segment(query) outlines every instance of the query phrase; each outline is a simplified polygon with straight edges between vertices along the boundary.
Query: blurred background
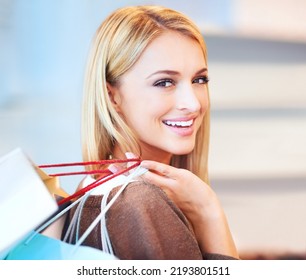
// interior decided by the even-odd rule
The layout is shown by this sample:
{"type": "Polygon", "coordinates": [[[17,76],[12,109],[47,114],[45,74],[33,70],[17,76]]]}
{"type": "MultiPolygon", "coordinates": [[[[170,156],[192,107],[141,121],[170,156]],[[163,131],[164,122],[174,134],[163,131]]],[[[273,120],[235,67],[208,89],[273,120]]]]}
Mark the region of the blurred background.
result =
{"type": "MultiPolygon", "coordinates": [[[[47,0],[0,0],[0,157],[20,146],[36,165],[40,164],[81,161],[80,126],[80,115],[84,69],[91,39],[97,27],[110,12],[121,6],[140,4],[161,4],[181,11],[188,15],[200,26],[207,44],[209,57],[210,89],[212,110],[210,168],[211,184],[218,194],[223,204],[236,242],[242,258],[248,259],[305,258],[306,252],[306,23],[306,2],[301,0],[199,0],[185,1],[169,0],[157,1],[47,0]]],[[[78,179],[64,179],[62,185],[70,194],[75,189],[78,179]]]]}

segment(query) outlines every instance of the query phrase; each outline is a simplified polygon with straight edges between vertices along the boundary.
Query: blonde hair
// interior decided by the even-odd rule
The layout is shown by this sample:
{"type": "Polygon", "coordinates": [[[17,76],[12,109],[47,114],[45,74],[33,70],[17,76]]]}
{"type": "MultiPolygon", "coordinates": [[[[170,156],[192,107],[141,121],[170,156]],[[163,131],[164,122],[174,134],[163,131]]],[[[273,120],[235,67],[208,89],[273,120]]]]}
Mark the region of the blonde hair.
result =
{"type": "MultiPolygon", "coordinates": [[[[141,156],[141,151],[136,136],[113,107],[107,89],[107,84],[116,85],[120,82],[120,77],[133,66],[150,42],[167,30],[176,31],[197,41],[202,48],[204,57],[207,63],[206,46],[201,33],[197,27],[188,17],[174,10],[158,6],[135,6],[118,9],[114,12],[101,24],[96,33],[93,41],[88,63],[85,84],[83,106],[82,136],[83,160],[88,161],[106,159],[112,154],[115,143],[119,145],[122,151],[129,151],[141,156]]],[[[208,157],[210,112],[208,108],[201,126],[197,133],[194,150],[189,155],[176,155],[172,157],[171,165],[188,169],[208,183],[208,157]]]]}

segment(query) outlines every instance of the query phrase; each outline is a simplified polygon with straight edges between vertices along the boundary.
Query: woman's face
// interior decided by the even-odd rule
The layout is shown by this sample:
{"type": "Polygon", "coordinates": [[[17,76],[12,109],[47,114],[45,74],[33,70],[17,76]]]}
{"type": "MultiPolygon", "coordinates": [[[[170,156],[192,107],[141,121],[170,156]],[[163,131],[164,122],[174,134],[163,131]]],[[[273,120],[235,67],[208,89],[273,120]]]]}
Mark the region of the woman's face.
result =
{"type": "Polygon", "coordinates": [[[142,158],[168,163],[172,155],[181,155],[189,153],[194,149],[196,134],[202,122],[205,113],[208,107],[208,93],[207,88],[208,76],[206,63],[200,46],[196,41],[179,33],[167,31],[150,43],[133,67],[120,78],[120,85],[116,87],[110,87],[117,110],[123,116],[127,123],[137,134],[142,151],[142,158]]]}

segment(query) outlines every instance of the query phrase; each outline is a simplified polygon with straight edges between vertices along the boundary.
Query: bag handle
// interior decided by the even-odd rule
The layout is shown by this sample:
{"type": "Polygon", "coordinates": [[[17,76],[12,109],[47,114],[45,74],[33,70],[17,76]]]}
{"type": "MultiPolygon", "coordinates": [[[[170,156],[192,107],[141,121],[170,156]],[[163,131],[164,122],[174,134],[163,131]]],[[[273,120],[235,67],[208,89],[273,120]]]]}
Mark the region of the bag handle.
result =
{"type": "MultiPolygon", "coordinates": [[[[104,165],[114,163],[121,163],[136,162],[140,162],[140,158],[131,158],[129,159],[112,159],[95,161],[79,162],[65,163],[53,164],[49,164],[39,165],[38,167],[43,169],[44,168],[49,168],[66,167],[79,166],[100,165],[104,165]]],[[[81,175],[82,175],[102,174],[103,173],[109,174],[113,173],[110,170],[106,169],[99,169],[97,170],[87,171],[75,172],[57,173],[53,174],[49,174],[49,176],[55,177],[60,176],[81,175]]]]}
{"type": "MultiPolygon", "coordinates": [[[[99,222],[104,218],[106,213],[109,209],[114,203],[119,196],[133,179],[140,176],[146,172],[147,172],[147,169],[139,166],[140,162],[138,162],[138,167],[131,173],[127,176],[124,183],[119,190],[109,202],[106,206],[94,220],[77,241],[72,252],[73,254],[77,250],[99,222]]],[[[91,191],[87,191],[85,195],[80,197],[69,205],[56,215],[50,219],[38,228],[35,231],[25,242],[25,245],[29,243],[36,235],[45,229],[54,222],[62,216],[68,211],[83,200],[86,200],[89,195],[90,195],[91,191]]],[[[113,255],[112,247],[109,238],[107,230],[103,232],[107,241],[106,252],[107,252],[113,255]]],[[[123,172],[119,172],[114,174],[113,178],[131,169],[132,169],[132,165],[131,167],[124,169],[123,172]]],[[[100,185],[104,182],[100,181],[100,185]]]]}
{"type": "MultiPolygon", "coordinates": [[[[120,195],[128,185],[133,179],[142,175],[149,170],[140,166],[138,166],[133,172],[128,175],[126,179],[124,184],[122,185],[120,189],[114,196],[107,204],[106,206],[94,220],[77,241],[75,244],[74,251],[78,250],[77,249],[84,241],[100,221],[104,218],[106,213],[120,195]]],[[[113,254],[112,248],[108,234],[106,227],[104,232],[100,231],[102,232],[100,233],[105,235],[107,245],[106,248],[102,248],[108,253],[113,254]]]]}
{"type": "Polygon", "coordinates": [[[106,169],[89,171],[71,172],[66,172],[51,174],[48,176],[55,177],[64,176],[79,175],[83,175],[102,174],[111,175],[106,177],[104,176],[98,179],[86,187],[79,190],[72,194],[57,201],[57,203],[59,206],[83,195],[90,190],[110,180],[119,175],[123,174],[140,165],[140,158],[133,158],[129,159],[113,159],[96,161],[80,162],[69,163],[51,164],[39,165],[38,167],[43,169],[44,168],[64,167],[79,166],[98,165],[102,165],[114,163],[120,163],[137,162],[132,165],[114,174],[110,170],[106,169]]]}
{"type": "MultiPolygon", "coordinates": [[[[82,200],[82,196],[80,195],[79,194],[77,199],[67,206],[61,211],[46,222],[38,228],[36,230],[37,232],[41,232],[67,212],[82,200]]],[[[85,193],[85,192],[88,196],[90,193],[89,191],[93,189],[95,187],[97,187],[102,184],[109,180],[122,174],[135,167],[136,164],[134,164],[130,167],[126,168],[123,170],[114,174],[111,176],[107,177],[104,181],[100,180],[98,184],[92,187],[88,190],[83,192],[85,193]]],[[[136,176],[132,174],[138,174],[134,172],[132,172],[127,178],[126,182],[129,182],[136,176]]],[[[54,167],[54,163],[47,166],[50,167],[54,167]]],[[[83,189],[87,189],[87,187],[92,185],[94,184],[91,184],[86,187],[83,189]]],[[[120,162],[126,162],[125,160],[121,161],[120,159],[120,162]]],[[[67,165],[65,164],[65,166],[69,166],[67,165]]],[[[97,181],[93,182],[96,183],[97,181]]],[[[70,196],[74,196],[74,193],[73,195],[70,196]]]]}

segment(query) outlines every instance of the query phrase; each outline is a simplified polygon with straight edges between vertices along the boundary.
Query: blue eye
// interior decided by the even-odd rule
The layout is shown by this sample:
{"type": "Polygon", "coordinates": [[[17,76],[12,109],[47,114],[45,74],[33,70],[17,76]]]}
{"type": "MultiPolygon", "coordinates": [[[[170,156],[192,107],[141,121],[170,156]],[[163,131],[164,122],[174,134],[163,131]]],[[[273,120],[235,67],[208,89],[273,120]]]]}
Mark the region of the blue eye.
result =
{"type": "Polygon", "coordinates": [[[202,77],[198,77],[192,81],[194,82],[192,83],[205,84],[209,82],[209,80],[208,76],[200,76],[202,77]]]}
{"type": "Polygon", "coordinates": [[[154,86],[160,87],[164,87],[166,88],[171,86],[175,84],[174,83],[172,80],[168,79],[164,79],[160,80],[154,83],[154,86]]]}

